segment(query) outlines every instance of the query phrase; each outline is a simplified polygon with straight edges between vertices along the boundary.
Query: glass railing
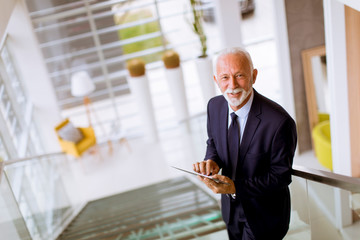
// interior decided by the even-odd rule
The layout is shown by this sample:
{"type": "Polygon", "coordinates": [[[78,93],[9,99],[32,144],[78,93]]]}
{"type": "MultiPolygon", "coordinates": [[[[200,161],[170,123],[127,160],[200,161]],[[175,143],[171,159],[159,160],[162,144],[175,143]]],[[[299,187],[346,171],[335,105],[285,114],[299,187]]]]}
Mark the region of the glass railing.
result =
{"type": "Polygon", "coordinates": [[[332,239],[336,240],[347,239],[358,239],[360,231],[360,219],[357,213],[359,205],[358,197],[360,192],[360,179],[345,176],[325,171],[314,170],[298,166],[294,166],[293,182],[290,186],[292,203],[291,222],[289,231],[285,239],[332,239]]]}
{"type": "Polygon", "coordinates": [[[23,216],[19,210],[17,202],[13,194],[7,178],[3,173],[0,177],[0,233],[1,239],[22,240],[32,239],[31,238],[30,234],[26,226],[23,216]]]}
{"type": "MultiPolygon", "coordinates": [[[[84,200],[80,194],[82,189],[77,184],[77,174],[83,170],[79,161],[69,161],[64,154],[53,155],[51,154],[29,159],[6,161],[5,170],[0,183],[0,239],[41,239],[48,240],[55,239],[84,206],[84,200]]],[[[311,239],[359,239],[360,227],[360,219],[358,215],[360,211],[360,179],[340,175],[329,172],[294,166],[293,180],[290,186],[292,205],[290,228],[285,240],[298,239],[306,240],[311,239]]],[[[192,129],[191,134],[199,144],[193,144],[203,148],[206,129],[196,127],[192,129]]],[[[199,154],[204,152],[204,149],[199,149],[199,154]]]]}
{"type": "MultiPolygon", "coordinates": [[[[48,155],[39,156],[26,159],[20,159],[5,162],[5,165],[1,185],[5,192],[0,196],[12,199],[12,207],[16,210],[18,214],[13,215],[9,213],[11,217],[8,222],[15,218],[12,222],[22,223],[20,224],[13,224],[13,228],[20,233],[18,238],[3,238],[6,239],[54,239],[62,232],[64,228],[82,208],[84,204],[75,180],[73,175],[74,167],[64,154],[46,154],[48,155]]],[[[9,230],[4,224],[0,225],[1,239],[4,231],[9,230]]],[[[2,218],[2,212],[9,208],[5,205],[1,205],[0,218],[2,218]]]]}

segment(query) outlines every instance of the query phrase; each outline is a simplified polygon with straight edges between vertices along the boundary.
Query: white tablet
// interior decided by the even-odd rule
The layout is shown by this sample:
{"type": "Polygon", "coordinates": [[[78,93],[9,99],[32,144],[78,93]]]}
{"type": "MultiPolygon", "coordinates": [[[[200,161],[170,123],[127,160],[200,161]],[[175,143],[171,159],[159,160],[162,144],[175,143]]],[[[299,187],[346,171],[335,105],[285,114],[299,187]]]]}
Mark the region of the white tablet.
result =
{"type": "Polygon", "coordinates": [[[173,166],[170,166],[176,169],[190,174],[197,175],[203,177],[208,178],[216,182],[216,183],[220,183],[228,185],[230,185],[229,183],[222,181],[218,179],[216,179],[210,176],[198,173],[193,171],[193,172],[183,169],[173,166]]]}

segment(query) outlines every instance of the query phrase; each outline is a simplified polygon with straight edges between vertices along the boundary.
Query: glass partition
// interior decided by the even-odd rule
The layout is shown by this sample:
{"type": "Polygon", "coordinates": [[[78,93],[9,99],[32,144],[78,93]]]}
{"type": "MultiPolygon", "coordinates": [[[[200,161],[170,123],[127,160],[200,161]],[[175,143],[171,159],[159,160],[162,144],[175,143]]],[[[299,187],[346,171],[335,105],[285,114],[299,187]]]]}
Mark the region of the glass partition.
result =
{"type": "Polygon", "coordinates": [[[10,188],[8,180],[4,174],[0,175],[0,227],[1,239],[22,240],[32,239],[28,231],[21,213],[18,207],[18,205],[10,188]]]}
{"type": "Polygon", "coordinates": [[[311,226],[311,233],[312,239],[343,239],[343,238],[336,226],[335,205],[335,188],[327,185],[312,181],[307,180],[308,200],[309,210],[309,214],[311,226]]]}
{"type": "Polygon", "coordinates": [[[17,203],[20,212],[23,218],[27,228],[30,234],[33,239],[54,239],[62,231],[64,226],[75,216],[82,207],[82,199],[74,179],[72,167],[65,155],[54,155],[50,157],[42,157],[12,164],[5,167],[5,174],[9,182],[13,196],[17,203]]]}
{"type": "Polygon", "coordinates": [[[311,239],[311,231],[309,213],[309,209],[307,189],[307,180],[302,178],[293,176],[291,186],[290,184],[291,202],[291,214],[290,225],[289,230],[285,239],[302,239],[304,240],[311,239]]]}
{"type": "Polygon", "coordinates": [[[351,200],[352,206],[352,210],[353,208],[355,215],[356,213],[355,218],[358,217],[356,218],[360,219],[360,193],[353,193],[352,196],[352,202],[351,200]]]}
{"type": "MultiPolygon", "coordinates": [[[[352,239],[357,239],[360,231],[360,219],[359,215],[360,205],[360,193],[351,193],[344,190],[330,186],[326,184],[309,180],[301,177],[293,176],[293,181],[290,186],[292,205],[290,229],[285,239],[289,240],[294,239],[329,239],[333,240],[352,239]],[[336,211],[340,211],[340,215],[343,217],[347,215],[347,210],[351,211],[352,217],[352,222],[346,226],[342,227],[338,227],[339,218],[336,214],[336,211]],[[351,197],[349,199],[342,202],[343,207],[334,199],[337,199],[340,193],[346,193],[343,195],[351,197]]],[[[333,182],[337,182],[333,178],[333,182]]],[[[324,181],[319,178],[319,181],[324,181]]]]}

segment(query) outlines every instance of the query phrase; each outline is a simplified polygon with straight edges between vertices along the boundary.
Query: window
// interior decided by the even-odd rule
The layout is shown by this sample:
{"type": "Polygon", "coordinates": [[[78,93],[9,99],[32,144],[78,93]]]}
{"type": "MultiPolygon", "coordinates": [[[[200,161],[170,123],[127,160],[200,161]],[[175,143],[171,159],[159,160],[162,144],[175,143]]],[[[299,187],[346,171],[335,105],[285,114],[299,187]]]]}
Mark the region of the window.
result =
{"type": "MultiPolygon", "coordinates": [[[[190,11],[189,0],[95,0],[47,1],[46,5],[42,0],[26,0],[31,19],[44,59],[55,90],[58,103],[64,117],[71,117],[72,120],[77,119],[82,123],[86,123],[86,114],[83,105],[83,99],[71,96],[70,83],[71,75],[77,71],[86,70],[96,85],[96,90],[88,96],[94,104],[97,113],[106,112],[106,114],[98,114],[101,118],[93,124],[97,137],[111,133],[120,122],[119,118],[124,116],[123,109],[128,107],[119,106],[119,97],[128,99],[129,91],[126,78],[127,73],[126,62],[130,59],[140,57],[150,64],[146,67],[150,69],[163,65],[159,58],[165,49],[175,49],[180,55],[183,61],[195,58],[200,54],[198,38],[192,31],[186,20],[190,11]]],[[[216,28],[213,23],[205,23],[207,32],[209,53],[216,52],[220,46],[216,28]]],[[[123,127],[128,121],[132,123],[137,121],[120,120],[123,127]]],[[[133,115],[131,109],[127,116],[133,115]]]]}
{"type": "Polygon", "coordinates": [[[11,81],[10,86],[14,93],[15,99],[20,108],[21,113],[25,115],[26,107],[27,97],[25,94],[25,92],[17,74],[16,70],[7,48],[5,45],[1,51],[1,57],[7,73],[8,77],[11,81]]]}
{"type": "Polygon", "coordinates": [[[21,136],[21,130],[22,130],[19,124],[19,120],[16,116],[15,112],[15,108],[14,104],[10,98],[8,89],[3,78],[0,75],[0,110],[3,120],[12,139],[15,147],[19,147],[19,144],[21,136]]]}
{"type": "Polygon", "coordinates": [[[0,134],[6,141],[2,146],[7,148],[11,158],[15,158],[29,156],[28,148],[33,149],[32,155],[36,155],[42,153],[42,148],[39,139],[35,137],[37,132],[33,123],[32,109],[32,105],[28,98],[17,70],[16,64],[13,60],[6,40],[4,45],[0,49],[0,122],[4,125],[0,129],[0,134]]]}

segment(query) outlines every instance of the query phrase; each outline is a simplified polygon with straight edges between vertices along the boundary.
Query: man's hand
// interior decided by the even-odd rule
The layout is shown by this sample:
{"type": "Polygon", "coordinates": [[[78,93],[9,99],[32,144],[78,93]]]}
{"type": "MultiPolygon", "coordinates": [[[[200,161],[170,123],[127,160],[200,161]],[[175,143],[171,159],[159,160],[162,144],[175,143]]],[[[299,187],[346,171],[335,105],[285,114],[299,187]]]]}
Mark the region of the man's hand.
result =
{"type": "Polygon", "coordinates": [[[225,176],[219,175],[217,175],[220,169],[216,162],[210,159],[207,160],[202,162],[198,162],[194,164],[193,165],[193,170],[196,172],[206,175],[210,175],[214,178],[221,180],[221,181],[229,183],[229,185],[221,183],[217,183],[214,181],[210,179],[199,176],[198,177],[201,181],[205,183],[214,193],[228,194],[232,194],[236,192],[234,182],[229,178],[225,176]]]}
{"type": "Polygon", "coordinates": [[[217,183],[214,181],[210,179],[199,176],[198,177],[201,181],[205,183],[214,193],[219,194],[232,194],[236,193],[236,191],[234,183],[231,179],[225,176],[215,174],[217,175],[212,176],[213,178],[218,179],[224,182],[229,183],[229,185],[221,183],[217,183]]]}
{"type": "Polygon", "coordinates": [[[206,184],[207,187],[211,189],[214,193],[229,194],[237,193],[236,192],[234,182],[229,178],[225,176],[215,174],[217,175],[211,176],[224,182],[229,183],[229,185],[221,183],[217,183],[211,179],[198,176],[199,179],[206,184]]]}
{"type": "Polygon", "coordinates": [[[218,173],[220,169],[216,162],[210,159],[208,159],[208,160],[200,162],[193,164],[193,170],[196,172],[206,175],[214,175],[218,173]]]}

